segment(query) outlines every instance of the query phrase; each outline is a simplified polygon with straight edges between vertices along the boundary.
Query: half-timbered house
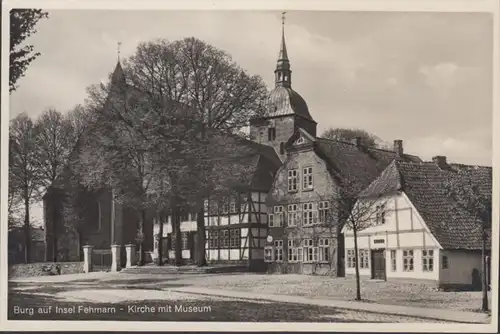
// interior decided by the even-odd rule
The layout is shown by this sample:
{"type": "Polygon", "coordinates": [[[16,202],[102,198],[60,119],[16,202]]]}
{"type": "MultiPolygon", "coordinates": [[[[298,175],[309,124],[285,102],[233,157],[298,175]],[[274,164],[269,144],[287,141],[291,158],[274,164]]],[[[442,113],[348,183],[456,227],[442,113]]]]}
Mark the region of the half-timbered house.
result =
{"type": "MultiPolygon", "coordinates": [[[[383,280],[417,280],[440,286],[481,286],[480,273],[482,269],[481,251],[483,239],[483,227],[492,223],[474,216],[453,198],[449,194],[446,184],[451,180],[468,187],[472,186],[482,198],[491,200],[492,174],[492,167],[461,165],[447,162],[445,156],[435,156],[433,162],[413,163],[394,161],[360,194],[360,202],[370,205],[384,205],[383,218],[373,216],[373,222],[357,233],[359,268],[360,275],[383,280]]],[[[347,264],[346,273],[354,276],[356,261],[353,232],[347,225],[344,230],[346,259],[347,264]]],[[[491,242],[489,235],[490,231],[488,227],[485,231],[486,252],[489,253],[491,242]]]]}

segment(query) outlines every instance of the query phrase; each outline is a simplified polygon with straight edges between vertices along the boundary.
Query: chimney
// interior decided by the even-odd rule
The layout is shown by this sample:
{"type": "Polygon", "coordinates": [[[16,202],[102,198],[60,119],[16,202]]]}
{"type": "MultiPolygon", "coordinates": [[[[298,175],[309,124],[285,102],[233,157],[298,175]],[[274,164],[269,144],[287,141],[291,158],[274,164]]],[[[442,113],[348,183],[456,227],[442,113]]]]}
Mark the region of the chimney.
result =
{"type": "Polygon", "coordinates": [[[394,140],[393,149],[394,151],[398,157],[402,157],[404,152],[403,149],[403,141],[401,140],[394,140]]]}
{"type": "Polygon", "coordinates": [[[362,144],[362,138],[360,137],[355,137],[353,140],[353,144],[358,148],[360,148],[362,144]]]}
{"type": "Polygon", "coordinates": [[[433,158],[432,156],[432,160],[439,168],[443,169],[445,169],[448,167],[447,160],[446,156],[434,156],[433,158]]]}

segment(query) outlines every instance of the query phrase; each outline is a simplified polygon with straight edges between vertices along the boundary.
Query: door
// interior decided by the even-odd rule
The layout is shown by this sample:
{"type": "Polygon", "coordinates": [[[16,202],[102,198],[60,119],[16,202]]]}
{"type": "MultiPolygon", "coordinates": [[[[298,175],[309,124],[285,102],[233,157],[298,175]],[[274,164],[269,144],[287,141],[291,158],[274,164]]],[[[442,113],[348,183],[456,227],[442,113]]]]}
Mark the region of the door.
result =
{"type": "Polygon", "coordinates": [[[372,269],[372,279],[379,279],[386,280],[386,272],[385,263],[386,265],[384,254],[384,249],[377,249],[371,251],[372,269]]]}

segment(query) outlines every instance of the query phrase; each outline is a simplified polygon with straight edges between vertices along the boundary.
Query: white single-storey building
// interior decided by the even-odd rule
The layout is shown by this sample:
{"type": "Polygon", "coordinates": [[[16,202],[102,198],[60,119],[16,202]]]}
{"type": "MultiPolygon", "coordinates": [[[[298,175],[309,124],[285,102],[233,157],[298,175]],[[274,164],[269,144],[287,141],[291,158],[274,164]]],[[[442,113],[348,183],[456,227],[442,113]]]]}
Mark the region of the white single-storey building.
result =
{"type": "MultiPolygon", "coordinates": [[[[491,198],[491,167],[473,166],[446,163],[446,157],[433,157],[434,162],[413,163],[394,161],[361,193],[359,203],[366,206],[366,211],[370,211],[367,206],[379,207],[367,227],[357,232],[360,275],[369,276],[374,279],[399,279],[422,280],[444,287],[449,286],[482,286],[480,277],[482,269],[481,251],[482,243],[482,222],[475,218],[448,195],[444,183],[451,178],[462,181],[466,175],[477,185],[480,192],[491,198]]],[[[353,230],[346,225],[343,230],[345,241],[345,263],[347,275],[355,275],[355,260],[353,230]]],[[[491,249],[489,236],[486,249],[491,249]]]]}

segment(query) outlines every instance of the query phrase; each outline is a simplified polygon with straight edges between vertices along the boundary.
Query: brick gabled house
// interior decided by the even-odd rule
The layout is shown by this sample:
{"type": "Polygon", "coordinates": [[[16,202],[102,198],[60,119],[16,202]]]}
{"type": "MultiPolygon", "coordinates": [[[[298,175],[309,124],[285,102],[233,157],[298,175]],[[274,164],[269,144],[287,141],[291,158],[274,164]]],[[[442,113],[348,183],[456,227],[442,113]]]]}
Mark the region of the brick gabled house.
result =
{"type": "Polygon", "coordinates": [[[337,206],[335,202],[339,200],[343,193],[355,194],[367,186],[397,157],[403,161],[420,162],[421,158],[403,153],[402,141],[396,139],[394,151],[361,146],[359,139],[352,143],[318,138],[299,127],[286,145],[286,158],[277,173],[267,201],[269,222],[268,237],[265,250],[265,257],[269,272],[294,273],[307,273],[328,274],[342,276],[344,272],[344,244],[341,232],[343,221],[339,212],[335,212],[337,206]]]}

